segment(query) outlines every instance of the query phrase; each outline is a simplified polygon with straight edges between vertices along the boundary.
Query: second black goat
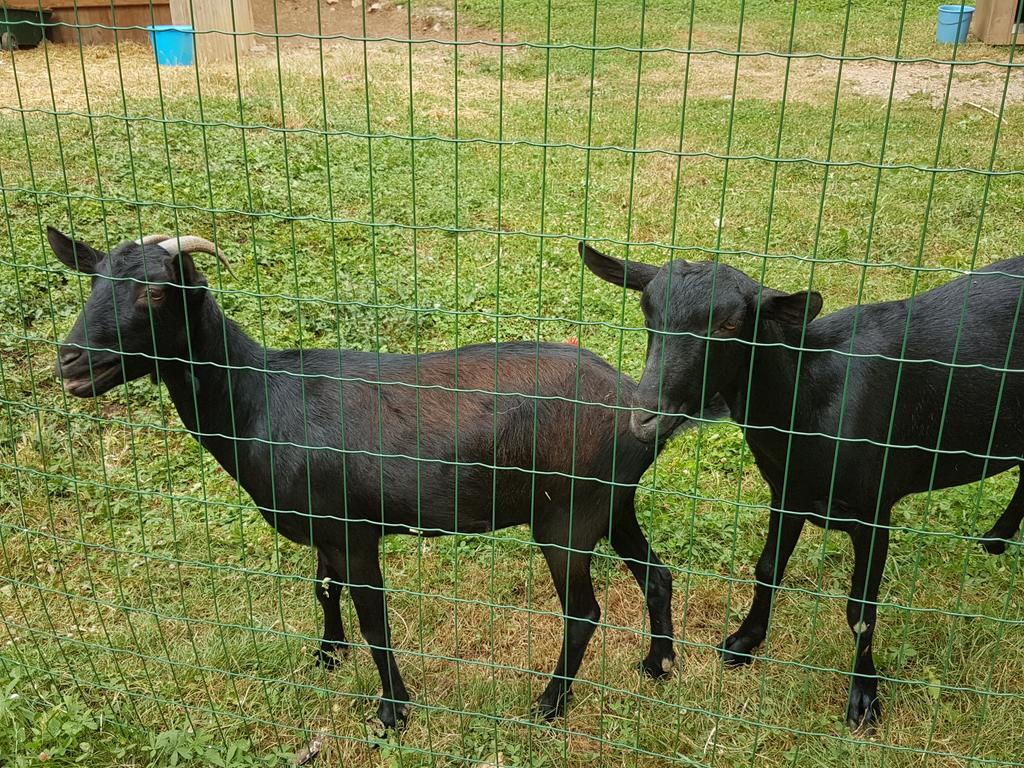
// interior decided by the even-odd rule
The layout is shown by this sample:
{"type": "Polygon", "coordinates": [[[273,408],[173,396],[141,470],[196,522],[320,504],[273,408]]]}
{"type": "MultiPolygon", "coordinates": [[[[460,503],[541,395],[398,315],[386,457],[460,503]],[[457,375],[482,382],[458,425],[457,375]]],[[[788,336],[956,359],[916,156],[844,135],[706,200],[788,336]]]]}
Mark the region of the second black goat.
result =
{"type": "Polygon", "coordinates": [[[291,541],[314,546],[318,552],[317,595],[325,615],[320,660],[328,665],[346,644],[339,605],[341,585],[347,585],[384,689],[377,716],[392,728],[407,718],[409,697],[392,652],[379,557],[379,539],[386,533],[444,534],[488,531],[529,523],[548,565],[566,617],[563,647],[552,678],[536,705],[547,718],[561,713],[600,615],[590,576],[591,551],[604,535],[632,572],[647,598],[652,639],[642,668],[655,679],[668,675],[674,663],[670,574],[653,553],[636,520],[633,501],[637,482],[656,456],[654,447],[635,438],[617,404],[631,401],[636,384],[590,352],[568,345],[513,343],[482,345],[418,356],[331,349],[273,350],[258,344],[222,313],[190,253],[219,253],[209,240],[155,236],[117,246],[108,255],[50,228],[47,239],[63,264],[93,277],[93,287],[86,304],[59,352],[57,370],[69,394],[95,397],[126,381],[153,374],[165,383],[185,427],[248,492],[267,521],[291,541]]]}
{"type": "MultiPolygon", "coordinates": [[[[856,643],[847,715],[849,726],[871,725],[878,718],[877,674],[872,655],[879,587],[886,559],[892,505],[909,494],[971,483],[1020,465],[1024,451],[1024,330],[1021,326],[1024,291],[1024,256],[1002,261],[910,299],[851,307],[815,320],[823,305],[817,292],[781,293],[722,263],[675,260],[660,268],[606,256],[580,243],[586,265],[605,281],[642,291],[641,304],[649,336],[645,368],[635,394],[631,429],[638,438],[649,443],[668,436],[710,399],[721,396],[740,426],[772,495],[768,539],[757,563],[754,603],[738,630],[723,641],[722,654],[730,664],[746,664],[766,636],[773,596],[806,521],[850,533],[855,563],[846,615],[856,643]]],[[[988,553],[1000,554],[1018,531],[1024,514],[1024,486],[1019,485],[1005,512],[981,540],[988,553]]]]}

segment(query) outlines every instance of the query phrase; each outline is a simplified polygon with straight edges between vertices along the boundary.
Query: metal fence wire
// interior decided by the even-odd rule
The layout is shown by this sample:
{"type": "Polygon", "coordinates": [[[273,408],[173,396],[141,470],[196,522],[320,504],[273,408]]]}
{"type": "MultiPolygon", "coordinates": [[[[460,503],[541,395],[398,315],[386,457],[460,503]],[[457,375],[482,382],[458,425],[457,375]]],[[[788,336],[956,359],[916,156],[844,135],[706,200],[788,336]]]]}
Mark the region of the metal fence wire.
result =
{"type": "Polygon", "coordinates": [[[167,2],[0,0],[0,766],[60,765],[713,766],[765,765],[1024,766],[1024,604],[1018,578],[1023,354],[1018,330],[1024,270],[1018,260],[1024,196],[1024,79],[1015,46],[983,43],[992,18],[1014,27],[1012,3],[979,0],[970,38],[936,42],[936,3],[919,0],[516,0],[171,0],[175,21],[194,19],[179,66],[158,66],[146,27],[168,19],[167,2]]]}

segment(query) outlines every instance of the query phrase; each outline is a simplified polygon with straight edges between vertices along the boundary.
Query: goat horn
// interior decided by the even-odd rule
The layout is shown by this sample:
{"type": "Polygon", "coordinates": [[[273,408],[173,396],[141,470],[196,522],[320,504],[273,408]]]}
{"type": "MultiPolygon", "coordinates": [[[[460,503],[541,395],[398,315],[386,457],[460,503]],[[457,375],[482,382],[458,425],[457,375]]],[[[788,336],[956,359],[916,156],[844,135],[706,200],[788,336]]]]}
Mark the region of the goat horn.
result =
{"type": "Polygon", "coordinates": [[[134,241],[136,244],[143,245],[158,244],[171,238],[170,236],[165,234],[151,234],[134,241]]]}
{"type": "Polygon", "coordinates": [[[223,253],[216,245],[207,239],[196,236],[185,236],[176,238],[168,238],[164,241],[157,244],[171,255],[177,255],[181,253],[201,252],[217,256],[222,266],[234,277],[231,267],[223,253]]]}

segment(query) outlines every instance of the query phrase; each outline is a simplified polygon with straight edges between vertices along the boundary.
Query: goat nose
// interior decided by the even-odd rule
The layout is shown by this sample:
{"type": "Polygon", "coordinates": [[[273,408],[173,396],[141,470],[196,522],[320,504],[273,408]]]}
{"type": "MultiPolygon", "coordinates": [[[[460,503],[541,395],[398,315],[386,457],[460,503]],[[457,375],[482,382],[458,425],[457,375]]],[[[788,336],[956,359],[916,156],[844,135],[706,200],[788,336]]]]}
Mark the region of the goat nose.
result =
{"type": "Polygon", "coordinates": [[[634,429],[649,430],[657,420],[657,414],[653,414],[647,411],[638,411],[633,412],[632,420],[634,429]]]}
{"type": "Polygon", "coordinates": [[[58,378],[63,378],[65,370],[72,365],[80,358],[81,350],[73,348],[62,347],[59,352],[55,372],[58,378]]]}
{"type": "Polygon", "coordinates": [[[658,418],[658,414],[649,412],[644,410],[635,410],[632,414],[632,421],[634,426],[642,428],[650,427],[658,418]]]}
{"type": "Polygon", "coordinates": [[[630,430],[634,436],[641,441],[646,442],[653,440],[657,432],[658,417],[657,414],[639,410],[634,410],[631,415],[630,426],[630,430]]]}

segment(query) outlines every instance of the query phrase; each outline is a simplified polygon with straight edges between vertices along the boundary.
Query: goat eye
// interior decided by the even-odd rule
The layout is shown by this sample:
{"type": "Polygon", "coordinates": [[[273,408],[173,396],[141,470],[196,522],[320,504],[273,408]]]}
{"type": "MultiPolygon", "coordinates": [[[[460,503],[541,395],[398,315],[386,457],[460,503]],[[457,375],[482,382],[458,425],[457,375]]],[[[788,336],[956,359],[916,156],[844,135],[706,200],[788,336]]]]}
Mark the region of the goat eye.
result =
{"type": "Polygon", "coordinates": [[[162,304],[165,298],[165,288],[158,286],[147,286],[141,291],[139,299],[140,303],[147,303],[153,306],[158,306],[162,304]]]}
{"type": "Polygon", "coordinates": [[[720,331],[727,333],[732,333],[737,330],[738,326],[737,322],[733,321],[728,321],[720,326],[720,331]]]}

